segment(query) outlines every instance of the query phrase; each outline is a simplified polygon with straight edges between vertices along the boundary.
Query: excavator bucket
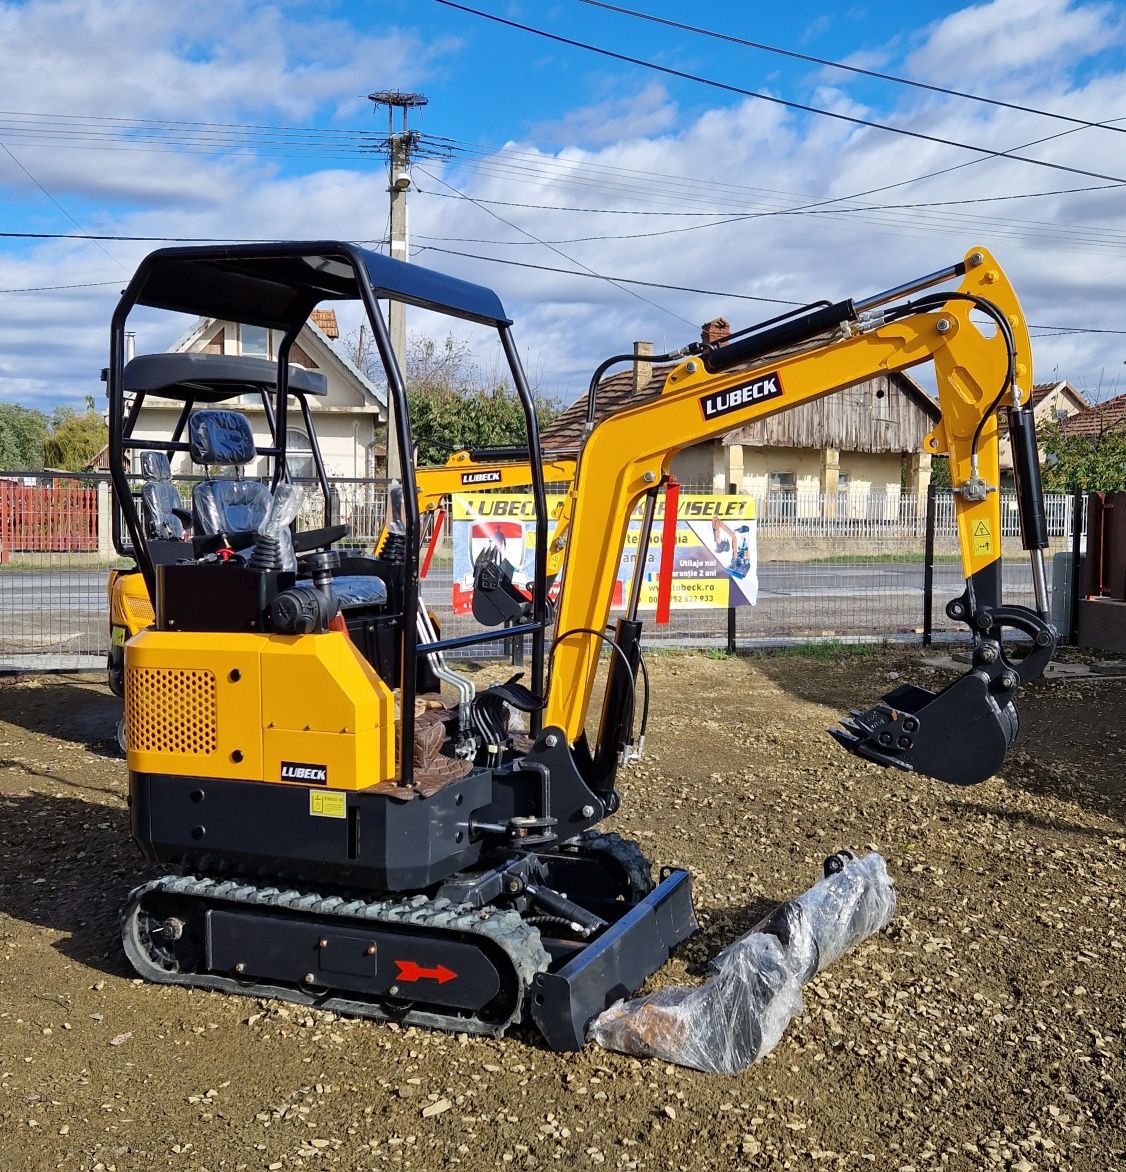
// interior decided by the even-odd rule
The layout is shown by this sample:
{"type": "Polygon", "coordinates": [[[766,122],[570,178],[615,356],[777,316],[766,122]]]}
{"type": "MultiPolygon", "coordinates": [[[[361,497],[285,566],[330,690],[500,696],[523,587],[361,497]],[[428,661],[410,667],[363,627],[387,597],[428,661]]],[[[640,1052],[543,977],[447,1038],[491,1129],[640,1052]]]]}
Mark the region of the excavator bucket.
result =
{"type": "Polygon", "coordinates": [[[854,709],[838,728],[829,729],[832,736],[850,752],[882,765],[920,773],[954,785],[972,785],[986,780],[1000,768],[1006,752],[1016,739],[1020,719],[1010,697],[1011,691],[982,671],[973,670],[937,693],[908,682],[887,693],[877,705],[863,712],[854,709]]]}

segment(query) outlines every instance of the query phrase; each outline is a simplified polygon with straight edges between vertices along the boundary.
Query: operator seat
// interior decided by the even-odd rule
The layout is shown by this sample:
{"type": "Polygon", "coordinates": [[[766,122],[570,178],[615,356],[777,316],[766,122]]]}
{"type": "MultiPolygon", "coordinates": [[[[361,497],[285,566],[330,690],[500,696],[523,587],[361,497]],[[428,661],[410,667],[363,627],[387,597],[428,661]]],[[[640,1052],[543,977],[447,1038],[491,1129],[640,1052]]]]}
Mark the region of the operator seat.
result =
{"type": "MultiPolygon", "coordinates": [[[[255,480],[209,478],[198,483],[192,491],[192,509],[195,532],[206,535],[256,531],[265,518],[272,502],[272,494],[267,486],[255,480]]],[[[231,410],[207,409],[193,412],[188,423],[190,457],[194,463],[208,467],[220,466],[242,468],[252,463],[257,455],[251,426],[246,416],[231,410]]]]}
{"type": "MultiPolygon", "coordinates": [[[[194,486],[192,497],[195,532],[201,535],[258,531],[275,500],[269,488],[257,480],[235,479],[207,479],[194,486]]],[[[220,409],[193,411],[188,424],[190,455],[194,464],[243,467],[253,462],[257,455],[250,422],[242,413],[220,409]]],[[[348,574],[333,576],[333,589],[342,610],[350,615],[371,607],[384,608],[388,601],[387,587],[379,576],[348,574]]],[[[286,559],[288,569],[295,568],[293,548],[289,543],[286,559]]],[[[248,561],[252,550],[244,550],[241,556],[248,561]]]]}
{"type": "Polygon", "coordinates": [[[183,540],[190,517],[177,490],[171,481],[171,471],[168,456],[162,451],[143,451],[141,455],[142,499],[145,533],[148,540],[183,540]]]}

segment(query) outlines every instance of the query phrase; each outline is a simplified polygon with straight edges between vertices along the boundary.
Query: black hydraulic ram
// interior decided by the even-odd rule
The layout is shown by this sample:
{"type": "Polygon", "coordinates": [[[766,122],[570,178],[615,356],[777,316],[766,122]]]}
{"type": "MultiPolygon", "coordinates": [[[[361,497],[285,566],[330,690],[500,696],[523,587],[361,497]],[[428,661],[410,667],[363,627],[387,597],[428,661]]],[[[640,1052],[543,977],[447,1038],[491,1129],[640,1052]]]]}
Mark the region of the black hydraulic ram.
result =
{"type": "Polygon", "coordinates": [[[773,319],[718,346],[705,350],[702,357],[703,365],[708,372],[714,374],[754,360],[767,354],[806,342],[820,335],[834,330],[846,322],[855,322],[858,318],[857,308],[852,299],[832,304],[820,303],[795,312],[793,316],[773,319]]]}
{"type": "Polygon", "coordinates": [[[1034,415],[1030,407],[1012,407],[1007,412],[1011,448],[1018,500],[1023,547],[1030,552],[1032,567],[1036,607],[1041,617],[1047,618],[1048,607],[1044,558],[1043,551],[1049,544],[1047,521],[1044,503],[1034,415]]]}
{"type": "Polygon", "coordinates": [[[709,373],[717,373],[777,351],[796,346],[837,329],[845,323],[859,321],[863,313],[964,274],[966,265],[959,263],[918,278],[910,282],[857,301],[849,299],[835,303],[817,302],[759,324],[719,345],[703,350],[703,365],[709,373]]]}

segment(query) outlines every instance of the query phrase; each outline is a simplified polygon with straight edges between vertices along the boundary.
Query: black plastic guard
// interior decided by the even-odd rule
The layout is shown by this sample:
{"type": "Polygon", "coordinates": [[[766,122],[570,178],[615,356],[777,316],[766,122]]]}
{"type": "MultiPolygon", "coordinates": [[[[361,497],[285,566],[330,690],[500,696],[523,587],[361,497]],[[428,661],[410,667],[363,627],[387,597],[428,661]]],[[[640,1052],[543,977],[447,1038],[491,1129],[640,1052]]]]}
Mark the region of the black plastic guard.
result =
{"type": "Polygon", "coordinates": [[[534,980],[531,1017],[551,1048],[556,1051],[578,1050],[584,1045],[588,1028],[593,1019],[615,1001],[634,993],[644,981],[664,964],[675,947],[699,929],[691,904],[691,877],[685,870],[673,870],[642,900],[557,972],[539,973],[534,980]]]}

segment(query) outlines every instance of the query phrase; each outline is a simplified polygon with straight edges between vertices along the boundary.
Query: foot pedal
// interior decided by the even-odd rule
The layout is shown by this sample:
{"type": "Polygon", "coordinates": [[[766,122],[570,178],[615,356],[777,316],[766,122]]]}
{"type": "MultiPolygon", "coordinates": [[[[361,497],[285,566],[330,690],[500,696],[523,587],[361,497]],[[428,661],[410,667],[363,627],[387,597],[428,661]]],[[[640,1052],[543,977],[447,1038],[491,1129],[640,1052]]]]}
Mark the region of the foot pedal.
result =
{"type": "Polygon", "coordinates": [[[913,771],[959,786],[981,783],[997,772],[1017,735],[1019,719],[1010,698],[1011,690],[997,684],[987,673],[974,671],[936,693],[909,683],[886,694],[880,703],[865,712],[854,711],[829,733],[848,751],[884,766],[913,771]]]}

